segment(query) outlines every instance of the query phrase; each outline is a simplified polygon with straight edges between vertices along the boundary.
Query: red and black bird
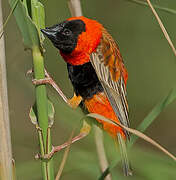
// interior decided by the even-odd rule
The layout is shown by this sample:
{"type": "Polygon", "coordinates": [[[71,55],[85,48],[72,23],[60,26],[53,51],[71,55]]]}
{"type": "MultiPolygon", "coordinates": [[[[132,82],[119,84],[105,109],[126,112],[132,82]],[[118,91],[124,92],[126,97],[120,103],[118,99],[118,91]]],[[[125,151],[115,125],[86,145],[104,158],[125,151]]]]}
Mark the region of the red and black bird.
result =
{"type": "MultiPolygon", "coordinates": [[[[128,108],[126,93],[126,86],[128,74],[123,62],[118,46],[106,29],[97,21],[81,16],[82,17],[73,17],[51,27],[41,30],[51,41],[55,47],[59,50],[61,55],[67,64],[68,74],[74,88],[75,95],[70,101],[74,106],[78,106],[82,102],[86,108],[90,113],[97,113],[115,122],[119,122],[125,126],[129,127],[128,108]]],[[[120,127],[98,119],[96,120],[102,124],[103,129],[110,134],[113,138],[118,140],[121,150],[124,172],[127,176],[132,174],[129,163],[126,150],[126,140],[129,140],[129,133],[120,127]]]]}

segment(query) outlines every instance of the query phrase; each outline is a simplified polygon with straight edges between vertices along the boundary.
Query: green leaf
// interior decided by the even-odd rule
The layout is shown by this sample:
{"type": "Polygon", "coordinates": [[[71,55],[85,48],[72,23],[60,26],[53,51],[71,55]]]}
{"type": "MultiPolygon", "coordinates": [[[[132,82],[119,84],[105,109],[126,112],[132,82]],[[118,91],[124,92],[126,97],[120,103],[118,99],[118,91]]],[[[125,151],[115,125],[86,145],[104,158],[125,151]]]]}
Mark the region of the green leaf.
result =
{"type": "Polygon", "coordinates": [[[49,124],[50,128],[52,126],[54,122],[54,116],[55,112],[53,104],[49,99],[48,102],[48,110],[49,124]]]}
{"type": "Polygon", "coordinates": [[[34,125],[38,125],[37,117],[36,108],[35,109],[36,105],[34,103],[34,106],[30,108],[29,115],[29,117],[31,121],[34,125]]]}
{"type": "MultiPolygon", "coordinates": [[[[54,107],[51,101],[48,99],[48,113],[49,121],[49,125],[51,128],[54,122],[54,116],[55,112],[54,107]]],[[[31,121],[34,125],[38,126],[37,114],[36,103],[33,105],[34,106],[30,108],[29,116],[31,121]]]]}
{"type": "MultiPolygon", "coordinates": [[[[24,5],[21,0],[18,0],[17,6],[16,7],[14,11],[14,15],[16,19],[18,26],[22,34],[25,46],[29,47],[27,48],[32,48],[34,46],[40,46],[40,42],[38,33],[37,29],[35,25],[28,14],[28,8],[26,3],[25,5],[24,5]],[[26,5],[26,7],[24,6],[26,5]]],[[[16,1],[17,0],[9,0],[10,6],[13,7],[16,1]]]]}
{"type": "MultiPolygon", "coordinates": [[[[169,93],[166,98],[165,98],[155,106],[152,110],[145,118],[142,123],[138,126],[137,130],[142,131],[140,132],[144,132],[155,119],[168,105],[176,99],[176,89],[174,89],[176,88],[172,89],[169,93]]],[[[120,159],[118,157],[117,159],[113,161],[107,169],[103,172],[99,178],[99,180],[104,180],[104,179],[110,172],[110,170],[114,168],[118,163],[120,159]]],[[[134,144],[138,137],[134,136],[132,136],[131,141],[129,145],[130,147],[134,144]]]]}
{"type": "MultiPolygon", "coordinates": [[[[157,104],[152,110],[144,119],[138,127],[137,130],[142,131],[140,132],[144,132],[151,124],[162,111],[171,103],[176,99],[176,89],[172,89],[167,96],[168,97],[166,97],[157,104]]],[[[134,136],[131,137],[130,146],[132,146],[134,144],[138,137],[134,136]]]]}

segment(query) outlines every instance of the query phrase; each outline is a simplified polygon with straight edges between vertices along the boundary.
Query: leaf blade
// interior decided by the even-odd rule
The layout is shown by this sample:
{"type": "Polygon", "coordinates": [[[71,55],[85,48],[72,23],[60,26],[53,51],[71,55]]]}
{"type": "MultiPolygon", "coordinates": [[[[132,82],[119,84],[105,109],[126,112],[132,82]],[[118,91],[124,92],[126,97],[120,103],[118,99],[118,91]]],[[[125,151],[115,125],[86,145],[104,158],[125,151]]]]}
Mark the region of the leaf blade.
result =
{"type": "MultiPolygon", "coordinates": [[[[23,37],[23,40],[26,47],[31,49],[34,46],[40,46],[40,42],[38,33],[37,29],[35,25],[28,14],[27,8],[22,2],[21,0],[18,0],[18,2],[15,9],[14,10],[14,15],[16,19],[16,21],[23,37]]],[[[9,3],[12,8],[14,5],[15,0],[9,0],[9,3]]],[[[27,6],[27,4],[25,5],[27,6]]]]}

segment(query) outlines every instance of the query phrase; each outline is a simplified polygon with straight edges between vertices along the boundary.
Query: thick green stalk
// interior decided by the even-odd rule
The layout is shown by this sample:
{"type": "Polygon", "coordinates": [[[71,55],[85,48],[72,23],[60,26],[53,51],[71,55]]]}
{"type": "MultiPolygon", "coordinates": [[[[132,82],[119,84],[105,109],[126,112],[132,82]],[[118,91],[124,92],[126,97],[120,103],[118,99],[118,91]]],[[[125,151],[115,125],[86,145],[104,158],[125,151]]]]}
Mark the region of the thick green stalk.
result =
{"type": "MultiPolygon", "coordinates": [[[[38,119],[38,123],[40,128],[39,132],[40,150],[41,155],[44,156],[44,154],[50,152],[51,150],[51,140],[50,136],[46,135],[48,134],[48,125],[49,127],[48,120],[48,110],[47,101],[46,86],[44,85],[37,85],[35,90],[36,94],[37,115],[38,119]]],[[[33,57],[34,73],[35,79],[43,79],[45,78],[44,67],[44,60],[40,50],[38,47],[33,47],[32,50],[33,57]]],[[[54,180],[54,173],[52,159],[44,163],[42,160],[42,168],[43,180],[54,180]]]]}

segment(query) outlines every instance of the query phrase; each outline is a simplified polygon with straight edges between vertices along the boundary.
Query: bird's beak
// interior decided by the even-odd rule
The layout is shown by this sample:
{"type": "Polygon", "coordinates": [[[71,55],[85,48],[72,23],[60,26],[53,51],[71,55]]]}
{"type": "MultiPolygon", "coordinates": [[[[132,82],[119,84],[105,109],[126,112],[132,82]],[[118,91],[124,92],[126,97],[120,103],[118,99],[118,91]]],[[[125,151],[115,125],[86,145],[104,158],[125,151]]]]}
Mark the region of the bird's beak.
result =
{"type": "Polygon", "coordinates": [[[45,29],[41,29],[41,32],[45,35],[51,40],[55,39],[56,37],[57,32],[55,31],[51,28],[47,28],[45,29]]]}

